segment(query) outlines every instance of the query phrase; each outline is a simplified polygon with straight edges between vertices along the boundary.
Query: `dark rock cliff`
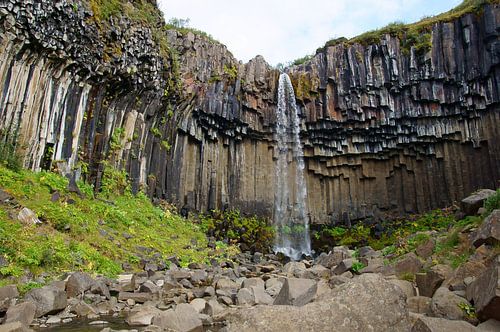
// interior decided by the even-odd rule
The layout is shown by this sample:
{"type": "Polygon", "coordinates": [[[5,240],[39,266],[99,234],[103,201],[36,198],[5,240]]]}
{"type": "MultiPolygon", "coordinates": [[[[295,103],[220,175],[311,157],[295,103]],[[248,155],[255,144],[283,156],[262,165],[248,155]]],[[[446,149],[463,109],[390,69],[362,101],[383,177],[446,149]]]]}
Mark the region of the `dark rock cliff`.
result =
{"type": "MultiPolygon", "coordinates": [[[[271,215],[274,196],[274,145],[273,138],[278,71],[271,68],[260,56],[245,64],[238,62],[223,45],[191,32],[166,31],[164,37],[169,47],[166,54],[152,32],[146,25],[124,19],[113,19],[107,28],[97,24],[87,6],[67,1],[30,1],[0,0],[0,129],[17,139],[26,167],[37,170],[53,162],[66,172],[78,169],[82,162],[89,164],[89,179],[98,185],[104,160],[127,170],[135,188],[148,188],[150,194],[201,211],[214,208],[237,207],[246,212],[271,215]]],[[[447,205],[480,187],[496,188],[500,176],[500,66],[500,7],[488,4],[481,15],[468,14],[453,22],[435,24],[432,29],[432,51],[420,56],[413,48],[407,55],[396,38],[386,35],[377,46],[339,45],[326,48],[305,65],[289,68],[301,109],[309,208],[313,223],[346,221],[372,216],[418,212],[447,205]]]]}

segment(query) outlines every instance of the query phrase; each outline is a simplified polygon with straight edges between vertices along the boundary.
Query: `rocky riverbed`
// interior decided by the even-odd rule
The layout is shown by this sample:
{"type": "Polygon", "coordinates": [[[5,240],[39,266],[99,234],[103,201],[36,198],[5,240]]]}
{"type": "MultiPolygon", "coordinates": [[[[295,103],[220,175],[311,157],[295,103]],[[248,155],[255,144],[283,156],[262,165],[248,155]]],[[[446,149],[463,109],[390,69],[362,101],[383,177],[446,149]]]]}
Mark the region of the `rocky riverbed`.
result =
{"type": "MultiPolygon", "coordinates": [[[[430,240],[419,245],[416,249],[398,257],[365,246],[354,251],[342,246],[335,247],[328,253],[323,253],[314,259],[306,258],[301,261],[289,261],[275,254],[243,253],[230,260],[210,265],[192,263],[186,268],[180,268],[173,258],[167,269],[161,270],[154,264],[148,265],[144,271],[120,275],[114,279],[78,272],[72,273],[41,288],[33,289],[21,296],[14,284],[0,288],[0,310],[3,322],[0,331],[68,331],[114,331],[118,330],[137,331],[323,331],[331,330],[340,331],[498,331],[500,327],[500,259],[498,255],[500,210],[494,210],[479,226],[463,228],[459,236],[466,236],[472,252],[468,260],[456,269],[444,264],[435,264],[434,249],[442,235],[432,231],[430,240]]],[[[464,203],[464,209],[470,208],[474,214],[477,210],[477,200],[485,200],[477,195],[464,203]]]]}

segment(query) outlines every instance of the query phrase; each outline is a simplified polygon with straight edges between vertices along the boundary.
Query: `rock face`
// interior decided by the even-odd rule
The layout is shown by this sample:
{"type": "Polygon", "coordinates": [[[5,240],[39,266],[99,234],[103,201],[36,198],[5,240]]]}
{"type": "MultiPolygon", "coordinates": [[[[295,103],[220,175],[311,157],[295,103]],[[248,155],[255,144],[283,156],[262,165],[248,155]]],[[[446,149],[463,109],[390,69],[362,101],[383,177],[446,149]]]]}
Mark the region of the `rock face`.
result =
{"type": "Polygon", "coordinates": [[[475,247],[479,247],[485,243],[490,245],[494,245],[500,243],[500,210],[497,209],[492,212],[484,221],[474,235],[472,241],[475,247]]]}
{"type": "MultiPolygon", "coordinates": [[[[103,158],[129,172],[135,190],[148,184],[150,195],[168,199],[180,207],[201,210],[230,206],[248,212],[271,216],[274,196],[274,157],[277,153],[273,136],[278,72],[258,56],[246,64],[238,63],[224,46],[197,34],[166,31],[167,44],[179,55],[161,56],[160,48],[151,31],[142,25],[133,24],[125,18],[113,20],[109,31],[100,29],[93,21],[93,13],[78,1],[60,0],[20,1],[13,0],[0,3],[0,128],[17,138],[25,166],[35,170],[50,167],[51,161],[58,161],[58,168],[69,173],[79,161],[89,163],[89,179],[99,188],[103,158]]],[[[312,223],[346,222],[365,217],[423,211],[447,205],[479,188],[494,188],[500,176],[500,137],[496,129],[499,119],[499,64],[498,47],[499,5],[486,5],[481,15],[468,14],[454,21],[432,26],[432,50],[424,55],[402,50],[398,39],[388,35],[375,45],[338,45],[325,48],[305,64],[289,69],[300,109],[309,207],[312,223]]]]}
{"type": "Polygon", "coordinates": [[[36,310],[35,317],[40,317],[47,314],[51,314],[56,313],[66,308],[67,304],[67,296],[65,291],[50,286],[46,286],[41,288],[30,290],[25,296],[25,300],[31,302],[36,305],[36,310]]]}
{"type": "Polygon", "coordinates": [[[374,274],[367,274],[361,276],[353,281],[338,287],[330,299],[318,302],[314,302],[301,307],[285,306],[259,306],[237,310],[226,315],[229,331],[331,331],[334,326],[336,331],[410,331],[410,326],[405,301],[405,297],[399,288],[389,283],[379,276],[374,274]]]}
{"type": "Polygon", "coordinates": [[[308,279],[292,278],[287,278],[284,283],[279,293],[275,299],[273,305],[287,305],[302,306],[312,301],[316,294],[317,286],[317,282],[313,280],[308,279]]]}
{"type": "Polygon", "coordinates": [[[493,265],[479,276],[478,276],[476,280],[467,287],[467,298],[473,302],[479,318],[483,320],[491,318],[498,320],[500,320],[500,257],[497,257],[493,265]]]}
{"type": "Polygon", "coordinates": [[[483,206],[484,201],[491,196],[495,194],[494,190],[487,189],[483,189],[465,198],[461,202],[461,207],[463,211],[466,215],[475,215],[479,209],[483,206]]]}

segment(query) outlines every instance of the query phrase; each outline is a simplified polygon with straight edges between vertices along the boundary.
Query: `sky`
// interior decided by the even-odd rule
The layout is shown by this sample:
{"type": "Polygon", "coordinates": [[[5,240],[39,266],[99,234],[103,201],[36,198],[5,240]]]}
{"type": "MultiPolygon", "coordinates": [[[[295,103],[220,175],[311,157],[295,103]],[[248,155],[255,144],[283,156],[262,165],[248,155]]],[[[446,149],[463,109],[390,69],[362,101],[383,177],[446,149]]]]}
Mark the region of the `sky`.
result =
{"type": "Polygon", "coordinates": [[[286,63],[309,54],[314,54],[316,49],[332,38],[345,37],[350,38],[372,29],[379,28],[395,21],[409,23],[417,21],[423,17],[444,12],[458,5],[463,0],[281,0],[246,0],[158,0],[158,4],[165,15],[167,21],[171,18],[190,18],[189,26],[209,33],[217,40],[226,45],[237,59],[246,62],[257,55],[263,55],[269,64],[286,63]]]}

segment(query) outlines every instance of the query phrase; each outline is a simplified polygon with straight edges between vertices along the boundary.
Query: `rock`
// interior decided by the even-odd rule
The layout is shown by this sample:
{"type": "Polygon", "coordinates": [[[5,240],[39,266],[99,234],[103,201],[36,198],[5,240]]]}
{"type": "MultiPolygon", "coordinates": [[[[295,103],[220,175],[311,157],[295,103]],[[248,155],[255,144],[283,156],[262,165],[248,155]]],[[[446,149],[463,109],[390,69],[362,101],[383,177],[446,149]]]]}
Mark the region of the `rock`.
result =
{"type": "Polygon", "coordinates": [[[192,305],[198,313],[202,313],[205,309],[207,302],[205,299],[197,298],[195,299],[193,299],[190,303],[190,305],[192,305]]]}
{"type": "Polygon", "coordinates": [[[11,306],[8,308],[5,319],[5,323],[20,322],[26,326],[29,326],[32,322],[35,316],[36,308],[35,304],[31,302],[24,302],[19,304],[11,306]]]}
{"type": "Polygon", "coordinates": [[[79,272],[75,272],[69,277],[66,283],[66,291],[69,297],[76,297],[83,294],[85,291],[90,290],[92,286],[95,282],[87,273],[79,272]]]}
{"type": "Polygon", "coordinates": [[[152,321],[153,325],[159,326],[165,329],[171,329],[180,332],[203,332],[203,324],[200,318],[198,313],[191,305],[187,304],[180,304],[174,309],[170,309],[155,316],[152,321]]]}
{"type": "Polygon", "coordinates": [[[120,292],[118,296],[118,300],[122,301],[133,300],[137,303],[144,303],[153,299],[153,297],[151,293],[146,293],[142,292],[138,293],[124,292],[120,292]]]}
{"type": "Polygon", "coordinates": [[[238,305],[250,305],[250,306],[255,304],[255,298],[251,289],[247,288],[242,288],[237,292],[236,303],[238,305]]]}
{"type": "Polygon", "coordinates": [[[469,280],[478,276],[487,269],[483,262],[475,261],[467,261],[455,270],[449,278],[443,282],[442,286],[450,288],[452,290],[465,290],[466,288],[465,280],[469,280]]]}
{"type": "Polygon", "coordinates": [[[148,279],[147,281],[140,286],[139,291],[139,292],[146,293],[151,293],[156,294],[160,292],[161,288],[148,279]]]}
{"type": "Polygon", "coordinates": [[[406,274],[415,274],[420,271],[423,265],[421,261],[418,258],[413,252],[410,252],[401,257],[396,263],[395,266],[395,270],[396,274],[400,276],[406,274]]]}
{"type": "Polygon", "coordinates": [[[454,320],[449,320],[441,318],[430,317],[420,316],[412,327],[411,332],[472,332],[477,331],[474,326],[464,321],[454,320]]]}
{"type": "Polygon", "coordinates": [[[220,289],[224,290],[229,289],[236,290],[240,288],[238,284],[230,279],[226,277],[223,277],[219,279],[216,284],[216,290],[220,290],[220,289]]]}
{"type": "Polygon", "coordinates": [[[211,299],[206,303],[205,308],[203,311],[203,313],[209,315],[209,316],[213,316],[218,314],[224,311],[224,307],[216,300],[215,299],[211,299]]]}
{"type": "Polygon", "coordinates": [[[127,324],[131,326],[144,326],[151,325],[153,318],[158,315],[161,314],[161,310],[151,306],[144,305],[139,307],[133,308],[129,313],[126,319],[127,324]]]}
{"type": "Polygon", "coordinates": [[[409,297],[407,300],[408,308],[411,312],[428,315],[431,314],[431,303],[432,299],[428,297],[420,296],[412,296],[414,297],[409,297]]]}
{"type": "Polygon", "coordinates": [[[111,297],[110,293],[109,288],[103,281],[95,281],[92,285],[90,289],[91,293],[96,294],[98,294],[104,296],[109,300],[111,297]]]}
{"type": "Polygon", "coordinates": [[[98,310],[89,304],[82,301],[81,301],[70,307],[72,308],[69,311],[75,314],[79,317],[86,317],[90,315],[96,315],[99,313],[98,310]]]}
{"type": "Polygon", "coordinates": [[[348,248],[344,247],[335,247],[328,255],[324,255],[319,257],[316,261],[316,264],[319,264],[329,269],[330,269],[339,264],[345,259],[347,259],[351,257],[349,253],[348,248]]]}
{"type": "Polygon", "coordinates": [[[394,279],[389,279],[388,281],[393,284],[400,288],[407,297],[408,298],[412,297],[416,295],[415,289],[412,283],[408,281],[404,280],[394,279]]]}
{"type": "Polygon", "coordinates": [[[444,287],[441,287],[436,290],[431,302],[431,311],[434,316],[448,319],[453,320],[461,320],[466,318],[464,311],[458,306],[462,304],[469,305],[471,304],[464,298],[458,296],[444,287]]]}
{"type": "Polygon", "coordinates": [[[54,316],[50,316],[52,317],[49,317],[45,323],[49,325],[58,324],[60,324],[62,320],[60,317],[54,316]]]}
{"type": "Polygon", "coordinates": [[[249,288],[254,286],[257,287],[261,287],[263,290],[265,287],[265,281],[260,278],[249,278],[242,281],[242,288],[249,288]]]}
{"type": "Polygon", "coordinates": [[[250,287],[254,298],[255,304],[258,304],[269,305],[273,304],[273,299],[263,288],[255,286],[250,287]]]}
{"type": "Polygon", "coordinates": [[[472,241],[473,245],[477,248],[484,244],[493,245],[500,243],[500,208],[492,212],[483,222],[476,232],[473,234],[472,241]]]}
{"type": "Polygon", "coordinates": [[[335,295],[327,300],[310,303],[300,307],[290,306],[257,306],[228,312],[224,317],[228,323],[227,330],[240,332],[261,331],[285,331],[289,332],[300,331],[330,331],[334,330],[340,332],[363,331],[408,331],[410,327],[404,296],[400,289],[384,280],[381,276],[374,274],[366,274],[358,277],[334,290],[335,295]]]}
{"type": "Polygon", "coordinates": [[[415,251],[417,255],[425,259],[430,257],[433,254],[435,246],[435,241],[433,238],[429,238],[427,241],[421,244],[417,247],[415,251]]]}
{"type": "Polygon", "coordinates": [[[286,278],[280,292],[275,299],[273,305],[285,305],[302,306],[308,303],[314,299],[316,293],[317,287],[317,282],[313,280],[309,279],[290,278],[286,278]]]}
{"type": "Polygon", "coordinates": [[[329,278],[331,273],[330,269],[327,268],[321,265],[316,265],[307,270],[308,271],[312,274],[313,278],[322,279],[327,279],[329,278]]]}
{"type": "Polygon", "coordinates": [[[345,259],[336,266],[332,271],[332,273],[336,275],[340,275],[350,270],[351,269],[354,262],[354,260],[352,259],[345,259]]]}
{"type": "Polygon", "coordinates": [[[351,278],[349,278],[341,276],[332,276],[329,281],[329,284],[332,288],[346,283],[350,281],[351,278]]]}
{"type": "Polygon", "coordinates": [[[290,277],[297,276],[301,274],[307,269],[304,263],[303,262],[299,262],[291,261],[284,265],[282,270],[286,275],[290,277]]]}
{"type": "Polygon", "coordinates": [[[490,319],[478,325],[477,328],[478,331],[487,332],[496,332],[500,331],[500,321],[494,319],[490,319]]]}
{"type": "Polygon", "coordinates": [[[133,274],[122,274],[118,275],[118,282],[120,289],[120,291],[126,292],[130,292],[135,290],[136,285],[135,284],[135,279],[133,274]]]}
{"type": "Polygon", "coordinates": [[[40,224],[42,223],[38,218],[36,214],[31,210],[25,207],[18,213],[17,219],[22,223],[27,226],[36,225],[36,224],[40,224]]]}
{"type": "Polygon", "coordinates": [[[206,282],[208,277],[208,273],[204,270],[196,270],[191,273],[191,282],[194,284],[200,285],[206,282]]]}
{"type": "Polygon", "coordinates": [[[435,291],[442,285],[443,281],[449,277],[452,273],[452,270],[450,266],[440,264],[435,266],[431,267],[430,271],[423,273],[416,273],[416,281],[420,296],[432,297],[435,291]]]}
{"type": "Polygon", "coordinates": [[[476,309],[476,312],[480,320],[495,319],[500,320],[500,256],[497,256],[493,264],[473,281],[467,288],[466,295],[469,300],[473,302],[476,309]]]}
{"type": "Polygon", "coordinates": [[[489,189],[480,189],[473,194],[465,198],[461,202],[461,208],[464,213],[469,216],[476,215],[477,210],[482,207],[485,200],[491,196],[495,195],[496,191],[489,189]]]}
{"type": "Polygon", "coordinates": [[[370,258],[372,259],[361,258],[360,261],[366,266],[359,271],[361,273],[381,273],[385,267],[384,260],[383,258],[370,258]]]}
{"type": "Polygon", "coordinates": [[[277,278],[269,278],[265,283],[266,292],[271,296],[274,297],[279,293],[283,285],[283,281],[277,278]]]}
{"type": "Polygon", "coordinates": [[[0,326],[0,332],[35,332],[31,329],[30,329],[24,325],[20,322],[10,322],[12,323],[8,323],[1,325],[0,326]]]}
{"type": "Polygon", "coordinates": [[[55,288],[48,286],[43,286],[45,287],[30,290],[25,296],[25,300],[33,303],[36,307],[35,317],[40,317],[49,314],[53,314],[58,312],[66,308],[67,304],[67,296],[65,291],[55,288]]]}
{"type": "Polygon", "coordinates": [[[19,295],[19,293],[16,285],[6,285],[8,286],[0,287],[0,302],[9,299],[13,299],[18,297],[19,295]]]}

